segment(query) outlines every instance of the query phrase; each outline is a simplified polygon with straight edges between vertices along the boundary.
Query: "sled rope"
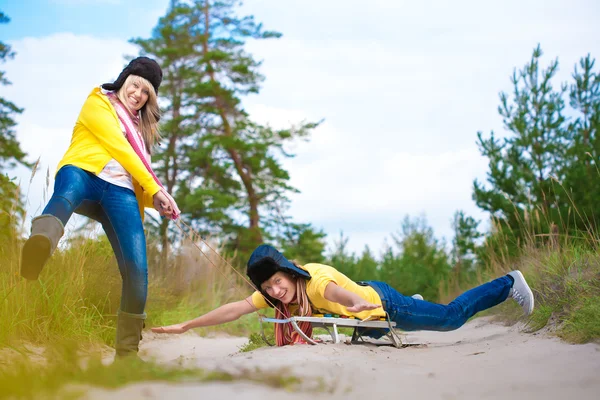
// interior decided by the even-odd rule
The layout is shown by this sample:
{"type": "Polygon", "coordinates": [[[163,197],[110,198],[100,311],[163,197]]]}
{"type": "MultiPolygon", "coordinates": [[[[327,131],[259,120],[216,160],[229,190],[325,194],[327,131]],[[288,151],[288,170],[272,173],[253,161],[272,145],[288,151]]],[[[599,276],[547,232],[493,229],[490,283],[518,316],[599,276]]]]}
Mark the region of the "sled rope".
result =
{"type": "MultiPolygon", "coordinates": [[[[175,221],[176,225],[180,230],[205,257],[213,267],[219,271],[226,279],[230,280],[224,273],[209,257],[200,246],[196,243],[198,239],[215,254],[240,277],[253,289],[262,294],[262,292],[247,278],[234,267],[213,248],[209,245],[205,239],[189,225],[180,218],[175,221]],[[183,228],[184,225],[187,229],[187,230],[183,228]]],[[[282,312],[267,297],[263,295],[263,298],[277,311],[282,312]]],[[[254,305],[244,295],[244,300],[254,307],[254,305]]],[[[256,311],[257,315],[264,317],[257,309],[256,311]]]]}

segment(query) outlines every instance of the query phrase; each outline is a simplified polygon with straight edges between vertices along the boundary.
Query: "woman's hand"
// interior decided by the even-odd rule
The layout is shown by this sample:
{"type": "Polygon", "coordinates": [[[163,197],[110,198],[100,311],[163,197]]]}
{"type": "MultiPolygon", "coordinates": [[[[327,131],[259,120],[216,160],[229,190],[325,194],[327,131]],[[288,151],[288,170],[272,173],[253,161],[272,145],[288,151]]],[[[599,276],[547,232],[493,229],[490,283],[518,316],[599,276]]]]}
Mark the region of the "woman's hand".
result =
{"type": "Polygon", "coordinates": [[[339,286],[333,282],[329,282],[326,287],[324,292],[324,296],[326,300],[338,303],[346,307],[349,312],[356,313],[367,310],[371,310],[382,307],[380,305],[372,304],[358,295],[339,286]]]}
{"type": "Polygon", "coordinates": [[[194,319],[177,324],[166,326],[152,328],[152,332],[156,333],[175,334],[180,334],[194,328],[217,325],[236,320],[242,316],[248,314],[257,310],[252,301],[252,296],[250,296],[245,299],[235,302],[225,304],[205,314],[194,319]]]}
{"type": "Polygon", "coordinates": [[[376,309],[382,307],[379,305],[373,304],[368,302],[361,299],[363,301],[356,303],[354,303],[354,305],[350,307],[347,307],[347,310],[354,313],[358,313],[367,310],[371,310],[376,309]]]}
{"type": "Polygon", "coordinates": [[[159,327],[151,328],[152,332],[157,333],[178,334],[184,333],[189,329],[183,325],[185,324],[174,324],[174,325],[159,327]]]}
{"type": "Polygon", "coordinates": [[[170,216],[173,212],[170,202],[166,195],[160,189],[153,197],[153,204],[155,209],[159,212],[161,216],[170,216]]]}

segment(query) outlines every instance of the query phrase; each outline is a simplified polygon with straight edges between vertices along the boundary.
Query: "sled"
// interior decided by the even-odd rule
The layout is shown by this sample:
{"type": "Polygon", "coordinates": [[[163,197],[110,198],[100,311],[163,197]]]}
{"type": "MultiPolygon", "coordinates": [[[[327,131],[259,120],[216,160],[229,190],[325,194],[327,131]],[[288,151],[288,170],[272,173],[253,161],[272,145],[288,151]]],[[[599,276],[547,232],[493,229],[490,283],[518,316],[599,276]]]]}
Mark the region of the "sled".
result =
{"type": "Polygon", "coordinates": [[[274,346],[267,339],[264,333],[263,326],[263,322],[278,323],[290,323],[296,332],[308,343],[312,345],[318,345],[316,341],[306,335],[298,326],[298,322],[310,322],[313,328],[323,328],[331,335],[333,343],[336,344],[341,342],[338,327],[349,327],[354,329],[350,343],[354,344],[364,342],[363,333],[361,333],[361,328],[386,330],[385,334],[390,340],[392,345],[397,348],[406,347],[398,335],[394,330],[396,323],[387,318],[383,318],[376,320],[363,320],[352,318],[344,318],[335,316],[323,315],[319,315],[308,317],[293,316],[287,319],[281,319],[271,318],[260,315],[259,318],[261,325],[261,333],[263,340],[270,346],[274,346]]]}

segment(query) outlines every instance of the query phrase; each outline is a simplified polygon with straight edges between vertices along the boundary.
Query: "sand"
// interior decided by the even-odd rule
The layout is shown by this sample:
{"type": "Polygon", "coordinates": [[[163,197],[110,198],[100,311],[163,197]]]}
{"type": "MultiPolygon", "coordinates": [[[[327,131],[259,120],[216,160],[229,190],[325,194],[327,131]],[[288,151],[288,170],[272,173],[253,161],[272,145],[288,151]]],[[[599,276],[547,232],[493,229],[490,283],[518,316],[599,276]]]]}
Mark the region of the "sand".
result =
{"type": "Polygon", "coordinates": [[[190,332],[182,335],[164,335],[145,333],[140,352],[142,359],[155,359],[158,363],[201,367],[235,373],[258,369],[271,373],[296,376],[302,379],[302,385],[291,391],[245,381],[200,383],[149,383],[133,384],[116,390],[92,389],[86,395],[86,399],[199,399],[203,398],[224,399],[234,398],[267,400],[272,399],[473,399],[559,399],[563,400],[600,399],[600,344],[571,345],[543,333],[532,334],[523,332],[520,325],[509,327],[493,322],[488,318],[477,318],[454,332],[413,332],[404,337],[405,342],[422,345],[398,349],[388,346],[333,344],[287,346],[279,348],[262,348],[246,353],[240,353],[239,349],[248,339],[231,337],[204,338],[190,332]]]}

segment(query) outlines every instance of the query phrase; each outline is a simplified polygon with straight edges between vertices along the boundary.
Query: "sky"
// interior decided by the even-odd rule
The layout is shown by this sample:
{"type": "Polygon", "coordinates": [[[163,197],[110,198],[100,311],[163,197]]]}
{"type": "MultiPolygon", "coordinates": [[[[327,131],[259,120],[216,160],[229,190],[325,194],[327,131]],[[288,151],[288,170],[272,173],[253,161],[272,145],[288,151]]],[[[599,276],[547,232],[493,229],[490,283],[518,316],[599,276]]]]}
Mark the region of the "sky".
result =
{"type": "MultiPolygon", "coordinates": [[[[248,42],[246,49],[262,62],[261,71],[266,78],[259,93],[243,99],[243,105],[254,120],[280,128],[303,120],[324,121],[313,133],[309,141],[294,143],[289,148],[297,157],[283,161],[299,194],[293,194],[289,213],[296,222],[308,222],[327,233],[329,250],[343,233],[348,239],[348,249],[359,254],[367,244],[377,256],[400,229],[403,218],[424,216],[439,240],[452,241],[451,219],[458,209],[480,220],[485,231],[488,217],[472,201],[473,180],[486,180],[487,162],[477,148],[477,133],[506,135],[498,110],[500,91],[511,92],[511,74],[530,60],[533,49],[540,43],[545,65],[558,57],[560,66],[555,85],[569,81],[576,62],[589,53],[596,58],[600,53],[600,1],[512,0],[489,2],[465,0],[452,1],[328,0],[246,0],[239,10],[240,15],[252,15],[268,29],[282,32],[282,38],[248,42]]],[[[134,37],[147,38],[169,4],[169,0],[0,0],[0,9],[12,19],[9,24],[0,25],[0,40],[10,44],[17,56],[1,66],[13,85],[0,87],[0,95],[25,109],[17,119],[17,137],[30,160],[40,159],[40,171],[31,179],[31,172],[21,167],[9,173],[19,179],[27,198],[28,220],[40,214],[52,191],[45,186],[48,172],[50,188],[55,168],[69,144],[72,128],[84,100],[94,86],[114,80],[125,64],[124,55],[138,55],[138,49],[127,41],[134,37]]]]}

